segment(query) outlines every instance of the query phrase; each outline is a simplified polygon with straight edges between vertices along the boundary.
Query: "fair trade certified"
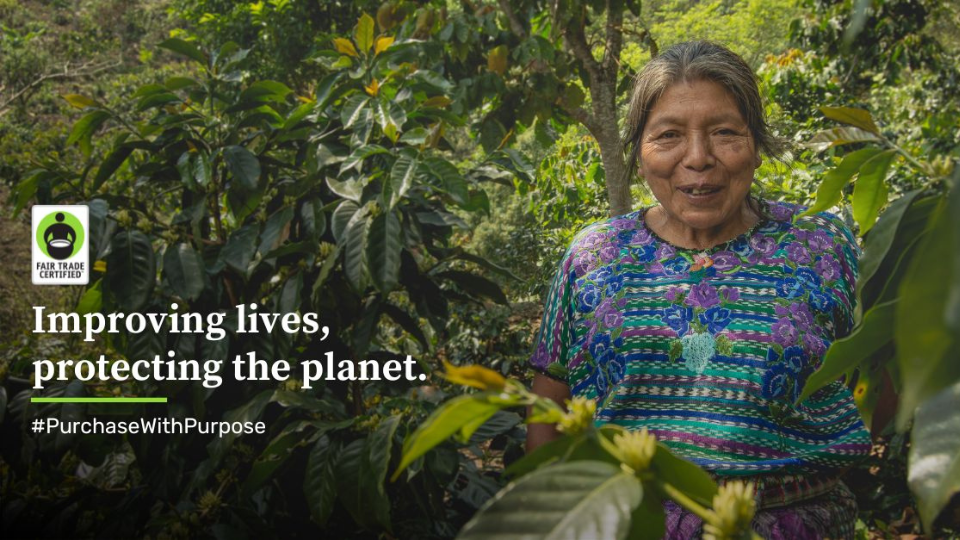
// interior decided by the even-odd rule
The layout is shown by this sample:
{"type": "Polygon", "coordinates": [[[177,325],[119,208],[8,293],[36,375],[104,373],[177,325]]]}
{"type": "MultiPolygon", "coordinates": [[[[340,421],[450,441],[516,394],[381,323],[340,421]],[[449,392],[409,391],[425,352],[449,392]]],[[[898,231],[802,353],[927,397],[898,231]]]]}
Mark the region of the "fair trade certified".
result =
{"type": "Polygon", "coordinates": [[[89,208],[84,205],[35,205],[32,209],[32,284],[37,285],[86,285],[89,281],[89,208]]]}

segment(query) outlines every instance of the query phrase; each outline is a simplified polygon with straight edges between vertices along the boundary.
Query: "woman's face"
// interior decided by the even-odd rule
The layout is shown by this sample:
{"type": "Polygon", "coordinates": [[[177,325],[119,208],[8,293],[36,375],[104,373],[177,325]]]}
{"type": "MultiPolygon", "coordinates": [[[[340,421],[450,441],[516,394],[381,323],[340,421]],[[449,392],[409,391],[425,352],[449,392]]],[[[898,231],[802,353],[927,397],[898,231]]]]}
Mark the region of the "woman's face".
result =
{"type": "Polygon", "coordinates": [[[753,179],[753,174],[760,162],[752,135],[731,94],[720,84],[706,79],[677,83],[667,89],[653,107],[641,136],[640,163],[639,170],[668,217],[675,224],[703,231],[721,231],[736,224],[742,217],[741,213],[753,179]]]}

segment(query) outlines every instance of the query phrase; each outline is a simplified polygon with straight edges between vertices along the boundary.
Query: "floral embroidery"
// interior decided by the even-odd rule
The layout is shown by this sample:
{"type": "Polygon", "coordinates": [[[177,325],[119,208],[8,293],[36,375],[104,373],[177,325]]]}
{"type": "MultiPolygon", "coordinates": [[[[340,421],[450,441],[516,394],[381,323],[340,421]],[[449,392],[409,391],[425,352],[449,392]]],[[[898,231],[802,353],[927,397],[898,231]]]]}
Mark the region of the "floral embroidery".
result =
{"type": "Polygon", "coordinates": [[[683,454],[715,470],[752,472],[781,470],[786,464],[844,462],[869,449],[869,437],[858,422],[851,394],[840,384],[831,385],[816,395],[816,412],[796,403],[808,378],[815,371],[831,343],[850,328],[857,248],[848,230],[832,215],[799,218],[802,208],[780,203],[766,203],[769,218],[736,239],[704,251],[677,248],[657,237],[644,224],[642,211],[592,225],[575,238],[552,285],[531,363],[536,369],[567,382],[573,395],[597,400],[597,422],[614,422],[630,429],[648,427],[683,454]],[[756,432],[768,432],[772,423],[787,427],[773,443],[757,443],[756,453],[744,457],[744,441],[756,432]],[[715,441],[709,448],[690,443],[689,433],[703,434],[715,441]],[[814,433],[822,444],[812,451],[807,441],[814,433]]]}

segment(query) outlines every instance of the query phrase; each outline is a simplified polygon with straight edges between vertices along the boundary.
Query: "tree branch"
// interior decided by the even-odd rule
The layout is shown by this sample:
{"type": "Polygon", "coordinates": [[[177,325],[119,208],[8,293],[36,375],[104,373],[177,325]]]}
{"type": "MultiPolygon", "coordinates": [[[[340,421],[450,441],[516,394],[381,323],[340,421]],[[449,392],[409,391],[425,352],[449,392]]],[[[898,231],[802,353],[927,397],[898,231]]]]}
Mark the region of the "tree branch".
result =
{"type": "Polygon", "coordinates": [[[523,25],[517,17],[509,0],[499,0],[499,6],[508,19],[512,32],[522,39],[527,39],[527,34],[523,25]]]}
{"type": "Polygon", "coordinates": [[[6,113],[11,103],[40,86],[46,81],[58,79],[68,79],[84,77],[92,75],[120,66],[122,62],[119,60],[114,62],[107,62],[99,64],[87,63],[80,66],[71,71],[68,62],[64,67],[62,72],[49,73],[42,76],[31,82],[9,97],[0,102],[0,116],[6,113]]]}
{"type": "Polygon", "coordinates": [[[599,122],[582,107],[571,108],[561,104],[564,111],[574,119],[582,124],[596,137],[599,132],[600,127],[599,122]]]}
{"type": "Polygon", "coordinates": [[[623,13],[624,5],[621,0],[606,0],[607,7],[606,10],[607,14],[606,35],[604,53],[601,66],[605,74],[614,78],[619,67],[620,54],[623,46],[623,13]]]}
{"type": "Polygon", "coordinates": [[[591,78],[591,86],[601,79],[601,66],[592,55],[592,51],[586,40],[584,29],[585,19],[581,14],[581,17],[570,22],[565,30],[565,37],[568,46],[575,56],[584,66],[591,78]]]}

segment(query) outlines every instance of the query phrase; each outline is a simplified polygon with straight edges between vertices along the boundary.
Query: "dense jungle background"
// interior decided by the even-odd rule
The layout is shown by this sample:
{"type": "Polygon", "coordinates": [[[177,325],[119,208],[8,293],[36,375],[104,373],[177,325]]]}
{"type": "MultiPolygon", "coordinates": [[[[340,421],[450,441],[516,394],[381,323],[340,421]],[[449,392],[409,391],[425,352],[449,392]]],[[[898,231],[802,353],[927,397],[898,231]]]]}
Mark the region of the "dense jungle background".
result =
{"type": "MultiPolygon", "coordinates": [[[[572,236],[587,223],[651,203],[642,186],[624,184],[619,129],[632,76],[659,50],[686,39],[716,39],[739,53],[756,69],[775,132],[792,144],[783,160],[766,160],[756,179],[764,197],[834,209],[864,242],[857,327],[849,340],[835,344],[809,388],[844,375],[878,440],[871,458],[844,476],[860,501],[859,538],[954,536],[960,529],[960,201],[955,188],[960,145],[960,2],[923,0],[421,0],[259,0],[0,0],[0,362],[0,517],[4,537],[297,538],[452,538],[511,480],[503,471],[523,457],[523,399],[495,401],[504,383],[529,384],[528,356],[548,281],[572,236]],[[64,384],[48,387],[43,396],[170,396],[163,406],[46,405],[30,403],[32,363],[37,358],[148,358],[169,350],[185,358],[229,358],[246,350],[268,359],[340,358],[385,360],[411,354],[430,377],[424,384],[355,381],[301,391],[299,382],[227,383],[215,390],[196,383],[64,384]],[[232,334],[218,343],[183,334],[105,336],[97,342],[32,334],[33,305],[85,312],[167,311],[174,301],[181,311],[211,312],[254,301],[275,312],[315,311],[332,332],[324,342],[309,336],[232,334]],[[30,284],[30,205],[83,202],[90,206],[93,274],[88,287],[35,287],[30,284]],[[266,436],[32,436],[27,423],[34,417],[188,417],[267,421],[266,436]],[[444,364],[490,368],[441,378],[444,364]],[[455,406],[478,426],[443,417],[455,406]],[[417,450],[415,433],[440,433],[417,450]]],[[[586,516],[608,503],[601,492],[592,508],[569,509],[586,516]]],[[[540,523],[517,504],[514,518],[540,523]]],[[[631,537],[655,537],[655,527],[631,537]]]]}

